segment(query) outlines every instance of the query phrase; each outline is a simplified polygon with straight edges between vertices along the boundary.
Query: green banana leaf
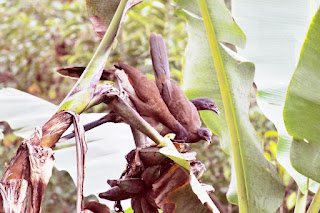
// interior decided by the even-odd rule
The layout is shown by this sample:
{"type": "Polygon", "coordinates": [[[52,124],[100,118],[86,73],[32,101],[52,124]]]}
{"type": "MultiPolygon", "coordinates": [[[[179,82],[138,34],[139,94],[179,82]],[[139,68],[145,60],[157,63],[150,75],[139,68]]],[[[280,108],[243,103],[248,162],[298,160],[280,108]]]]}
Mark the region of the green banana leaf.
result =
{"type": "Polygon", "coordinates": [[[103,25],[104,27],[101,32],[107,31],[104,35],[102,40],[96,51],[82,75],[79,79],[76,84],[61,104],[60,103],[59,111],[66,110],[71,110],[77,113],[80,113],[85,110],[88,105],[93,97],[95,87],[100,78],[108,57],[114,40],[117,35],[120,25],[123,20],[123,17],[132,4],[132,0],[121,0],[117,8],[112,4],[107,4],[102,0],[92,1],[88,0],[87,2],[88,12],[95,29],[100,28],[102,24],[101,22],[105,20],[110,26],[103,25]],[[96,17],[95,19],[97,22],[92,21],[92,17],[96,17]],[[110,14],[102,13],[105,11],[109,11],[110,14]],[[111,17],[113,17],[111,23],[110,21],[111,17]]]}
{"type": "MultiPolygon", "coordinates": [[[[88,143],[88,151],[86,155],[86,177],[84,183],[84,195],[88,196],[93,194],[96,195],[109,187],[105,181],[109,179],[118,179],[121,174],[126,167],[126,161],[124,156],[130,151],[135,148],[134,142],[130,128],[127,124],[121,123],[107,123],[86,132],[86,139],[88,143]]],[[[39,98],[24,92],[10,88],[0,89],[0,118],[8,122],[15,134],[24,138],[28,137],[34,131],[35,127],[43,125],[55,111],[57,106],[39,98]],[[21,108],[22,104],[25,107],[21,108]]],[[[76,184],[77,178],[76,151],[74,145],[75,141],[72,139],[55,145],[55,167],[59,170],[66,170],[70,175],[76,184]]],[[[205,203],[214,209],[214,213],[218,211],[203,188],[193,176],[190,176],[190,181],[184,185],[191,190],[187,190],[185,196],[177,195],[168,197],[165,201],[178,202],[176,199],[181,201],[178,206],[184,205],[185,200],[193,196],[193,201],[192,205],[196,208],[203,209],[206,213],[211,211],[203,204],[205,203]]],[[[189,164],[176,150],[169,147],[162,147],[160,152],[176,161],[181,165],[190,169],[189,164]]],[[[101,113],[82,113],[79,118],[83,124],[91,122],[100,118],[106,114],[101,113]]],[[[113,207],[114,202],[101,199],[99,201],[113,207]]],[[[130,206],[129,201],[121,202],[125,208],[130,206]]],[[[65,134],[71,133],[71,127],[65,134]]]]}
{"type": "Polygon", "coordinates": [[[261,1],[245,0],[243,1],[232,1],[232,12],[236,21],[246,33],[248,40],[246,48],[243,50],[239,49],[239,53],[254,62],[256,66],[256,74],[254,79],[258,89],[258,104],[264,115],[274,123],[277,129],[279,137],[277,148],[277,160],[293,178],[298,185],[302,193],[306,193],[308,189],[307,178],[296,171],[292,166],[290,160],[290,150],[292,138],[286,130],[282,116],[286,93],[289,82],[299,57],[299,53],[312,15],[311,6],[311,1],[299,0],[295,0],[275,1],[277,0],[261,1]]]}
{"type": "MultiPolygon", "coordinates": [[[[248,207],[250,212],[275,212],[281,204],[284,193],[282,184],[274,166],[264,157],[261,142],[250,122],[248,115],[249,101],[248,97],[249,91],[252,86],[254,74],[254,65],[246,61],[221,43],[219,48],[223,64],[225,68],[231,97],[240,140],[240,154],[242,158],[241,166],[244,171],[245,186],[247,191],[246,198],[248,207]]],[[[201,116],[205,123],[213,132],[219,136],[222,146],[226,153],[231,154],[232,153],[229,134],[217,76],[206,33],[197,1],[192,1],[180,0],[176,3],[182,8],[181,13],[187,20],[189,41],[185,54],[185,62],[184,66],[182,87],[189,98],[205,96],[212,98],[221,110],[221,114],[218,116],[210,112],[201,112],[201,116]]],[[[240,46],[245,45],[245,36],[239,28],[234,22],[229,12],[222,1],[218,0],[207,1],[211,20],[216,33],[217,40],[226,42],[240,46]]],[[[228,199],[233,203],[237,203],[235,192],[234,176],[228,194],[228,199]]]]}
{"type": "Polygon", "coordinates": [[[284,110],[284,121],[289,134],[295,138],[291,148],[291,160],[292,164],[297,171],[318,182],[320,182],[320,163],[319,159],[320,147],[320,141],[319,137],[320,127],[320,63],[319,59],[320,57],[320,8],[312,20],[312,21],[307,35],[301,51],[299,62],[290,83],[287,94],[284,110]]]}
{"type": "MultiPolygon", "coordinates": [[[[104,37],[97,50],[83,74],[69,94],[61,104],[58,111],[65,110],[72,110],[77,113],[80,113],[85,110],[92,97],[96,84],[99,79],[109,53],[111,48],[111,45],[118,31],[118,28],[123,16],[128,8],[132,7],[131,1],[126,1],[122,0],[119,5],[116,13],[104,37]]],[[[76,170],[76,163],[68,158],[73,156],[74,147],[70,147],[62,150],[57,151],[56,154],[64,162],[59,166],[69,171],[72,175],[76,170]]],[[[191,194],[196,194],[201,202],[198,202],[199,206],[204,207],[202,204],[207,203],[207,205],[216,208],[206,192],[205,191],[196,180],[194,181],[199,184],[192,183],[191,188],[195,191],[191,194]]],[[[173,152],[165,147],[162,149],[162,153],[175,160],[183,166],[189,168],[189,163],[176,153],[173,152]]],[[[105,147],[105,145],[95,141],[88,144],[90,150],[90,145],[97,155],[105,156],[104,150],[109,151],[108,147],[116,147],[113,145],[105,147]]],[[[94,8],[101,9],[96,0],[95,2],[94,8]]],[[[92,179],[96,179],[96,173],[92,172],[92,179]]],[[[89,167],[88,164],[93,163],[87,158],[87,168],[89,167]]],[[[114,165],[113,161],[107,160],[111,164],[110,166],[114,165]]],[[[87,1],[87,6],[93,2],[91,1],[87,1]]],[[[117,145],[122,147],[124,143],[119,143],[117,145]]],[[[109,136],[106,131],[103,135],[109,136]]],[[[90,189],[95,187],[89,184],[90,189]]],[[[99,170],[97,166],[96,171],[101,171],[101,169],[99,170]]],[[[101,177],[106,178],[106,176],[98,175],[101,177]]],[[[7,120],[11,120],[9,116],[7,120]]],[[[106,162],[101,160],[98,162],[106,162]]],[[[35,107],[30,109],[35,110],[35,107]]],[[[31,115],[35,113],[34,112],[29,114],[31,115]]],[[[100,3],[104,3],[101,0],[100,3]]],[[[124,134],[127,136],[130,134],[124,134]]],[[[89,151],[87,155],[90,155],[89,151]]],[[[117,158],[121,158],[118,155],[117,158]]],[[[108,171],[107,169],[102,171],[108,171]]],[[[87,179],[89,178],[87,174],[87,179]]]]}

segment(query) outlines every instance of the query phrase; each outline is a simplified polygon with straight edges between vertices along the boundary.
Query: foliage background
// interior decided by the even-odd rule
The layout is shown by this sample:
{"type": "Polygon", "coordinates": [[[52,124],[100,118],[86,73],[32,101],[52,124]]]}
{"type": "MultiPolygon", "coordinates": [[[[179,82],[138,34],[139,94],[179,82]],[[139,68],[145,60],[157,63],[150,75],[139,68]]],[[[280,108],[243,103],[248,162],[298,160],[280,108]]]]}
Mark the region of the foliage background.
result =
{"type": "MultiPolygon", "coordinates": [[[[60,103],[75,83],[74,79],[64,78],[58,75],[55,70],[62,67],[85,66],[89,61],[99,42],[87,17],[84,0],[64,0],[20,1],[16,0],[10,1],[0,1],[0,15],[3,19],[0,25],[0,87],[13,87],[33,94],[56,104],[60,103]]],[[[183,64],[183,52],[187,42],[187,34],[185,28],[185,21],[177,15],[179,11],[167,0],[146,0],[128,13],[127,19],[124,23],[117,40],[117,45],[110,55],[107,67],[111,67],[114,62],[123,61],[143,71],[151,78],[153,73],[149,51],[148,35],[152,32],[163,34],[168,49],[169,59],[171,71],[175,80],[179,81],[183,64]]],[[[230,163],[226,155],[221,149],[217,137],[210,146],[203,143],[193,145],[193,149],[197,150],[199,160],[205,163],[207,171],[203,177],[203,181],[214,186],[216,201],[223,205],[228,212],[237,212],[237,207],[227,203],[226,194],[230,179],[230,163]]],[[[53,176],[48,187],[44,201],[43,212],[74,212],[76,187],[67,173],[54,170],[53,176]]],[[[269,160],[275,163],[275,157],[277,142],[277,134],[273,124],[262,115],[256,103],[256,89],[253,85],[251,97],[250,115],[251,121],[262,139],[265,150],[265,154],[269,160]]],[[[0,174],[4,173],[4,167],[9,161],[21,139],[7,133],[1,142],[0,155],[5,157],[0,157],[0,174]]],[[[285,171],[277,164],[279,172],[287,188],[285,198],[294,203],[295,191],[296,187],[285,171]]],[[[95,107],[94,112],[104,112],[104,107],[95,107]]],[[[281,206],[285,212],[290,208],[290,204],[281,206]]]]}

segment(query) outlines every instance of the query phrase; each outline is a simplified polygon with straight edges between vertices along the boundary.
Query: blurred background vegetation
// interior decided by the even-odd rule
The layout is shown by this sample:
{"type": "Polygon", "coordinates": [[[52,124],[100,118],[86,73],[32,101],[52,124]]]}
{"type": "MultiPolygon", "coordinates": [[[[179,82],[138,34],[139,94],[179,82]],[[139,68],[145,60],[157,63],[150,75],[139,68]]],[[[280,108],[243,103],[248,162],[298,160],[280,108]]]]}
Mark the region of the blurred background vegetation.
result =
{"type": "MultiPolygon", "coordinates": [[[[13,87],[40,97],[56,104],[60,103],[73,86],[76,80],[61,77],[54,71],[59,68],[77,66],[86,66],[91,58],[99,42],[99,38],[95,34],[92,26],[87,17],[84,0],[28,0],[24,1],[14,0],[10,1],[0,0],[0,16],[2,20],[0,26],[0,87],[13,87]]],[[[179,82],[182,75],[183,55],[187,42],[186,23],[182,18],[176,15],[179,12],[169,0],[144,0],[144,2],[138,5],[129,12],[117,40],[117,47],[112,51],[106,67],[112,67],[113,62],[122,61],[138,68],[152,78],[152,67],[149,52],[149,42],[148,37],[152,31],[162,34],[167,45],[171,71],[173,79],[179,82]]],[[[237,212],[237,207],[228,203],[226,198],[226,194],[230,180],[230,163],[228,158],[221,148],[217,137],[210,146],[203,143],[192,145],[192,148],[198,152],[198,158],[206,165],[207,171],[202,178],[203,182],[213,185],[215,189],[215,201],[224,206],[225,212],[237,212]]],[[[76,188],[68,173],[55,170],[48,186],[43,205],[43,212],[74,212],[76,188]]],[[[266,158],[275,163],[277,140],[277,133],[273,124],[262,115],[256,103],[256,90],[253,85],[249,115],[252,122],[263,142],[266,158]]],[[[4,173],[6,162],[8,164],[22,138],[15,137],[4,124],[0,124],[2,128],[8,130],[4,132],[5,136],[0,142],[0,174],[4,173]]],[[[288,174],[278,165],[277,166],[280,174],[287,188],[285,202],[280,212],[288,212],[295,200],[295,185],[288,174]]],[[[95,112],[102,112],[104,107],[95,108],[95,112]]],[[[230,9],[229,0],[227,4],[230,9]]]]}

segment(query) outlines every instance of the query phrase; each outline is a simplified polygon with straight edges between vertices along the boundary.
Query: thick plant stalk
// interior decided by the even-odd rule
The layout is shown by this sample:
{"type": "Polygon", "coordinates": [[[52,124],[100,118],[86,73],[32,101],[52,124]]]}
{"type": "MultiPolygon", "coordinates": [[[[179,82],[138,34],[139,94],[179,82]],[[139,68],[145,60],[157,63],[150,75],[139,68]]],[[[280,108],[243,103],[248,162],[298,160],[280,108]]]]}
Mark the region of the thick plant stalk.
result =
{"type": "Polygon", "coordinates": [[[318,213],[320,209],[320,187],[319,187],[313,199],[307,212],[308,213],[318,213]]]}
{"type": "Polygon", "coordinates": [[[136,147],[139,148],[145,147],[149,145],[156,145],[153,143],[151,143],[147,141],[147,137],[142,133],[136,129],[134,127],[130,126],[131,127],[131,131],[135,142],[136,147]]]}
{"type": "Polygon", "coordinates": [[[111,49],[112,44],[118,32],[122,19],[123,15],[125,11],[128,0],[121,0],[116,11],[112,20],[103,38],[85,70],[73,88],[61,104],[60,103],[59,111],[66,110],[70,110],[76,113],[80,113],[84,111],[91,100],[93,96],[95,87],[100,78],[102,73],[111,49]]]}
{"type": "MultiPolygon", "coordinates": [[[[89,64],[86,70],[73,89],[61,104],[61,105],[57,113],[45,124],[40,128],[38,128],[37,134],[35,133],[27,140],[31,146],[52,147],[72,123],[72,116],[63,110],[69,110],[79,114],[84,111],[91,100],[94,93],[96,84],[99,80],[108,56],[114,39],[116,37],[126,4],[128,0],[121,0],[121,1],[106,33],[97,50],[89,64]]],[[[10,165],[4,174],[0,181],[2,185],[6,186],[10,182],[21,179],[27,180],[29,182],[30,178],[30,174],[28,173],[30,166],[26,155],[22,154],[18,150],[17,154],[12,158],[10,165]]],[[[39,204],[37,200],[37,209],[41,204],[41,199],[39,204]]],[[[20,191],[16,191],[18,197],[20,197],[20,191]]],[[[8,192],[6,187],[2,187],[8,192]]],[[[1,193],[5,195],[5,192],[1,193]]]]}
{"type": "Polygon", "coordinates": [[[145,121],[131,106],[121,98],[117,95],[109,104],[111,105],[113,110],[124,119],[126,119],[127,123],[132,124],[136,124],[133,127],[140,131],[149,137],[156,143],[158,144],[158,145],[163,143],[164,141],[163,137],[153,128],[152,128],[150,124],[145,121]]]}
{"type": "Polygon", "coordinates": [[[239,208],[240,212],[249,212],[249,209],[247,197],[247,191],[246,182],[244,177],[243,162],[241,154],[241,149],[239,136],[235,114],[231,97],[228,83],[225,70],[219,48],[218,42],[216,38],[215,32],[209,13],[206,2],[205,0],[198,0],[205,27],[207,32],[208,39],[215,67],[220,88],[223,103],[231,141],[232,151],[232,155],[235,167],[237,183],[238,196],[239,208]]]}
{"type": "Polygon", "coordinates": [[[308,195],[308,191],[304,194],[298,189],[297,197],[294,213],[304,213],[306,208],[307,199],[308,195]]]}

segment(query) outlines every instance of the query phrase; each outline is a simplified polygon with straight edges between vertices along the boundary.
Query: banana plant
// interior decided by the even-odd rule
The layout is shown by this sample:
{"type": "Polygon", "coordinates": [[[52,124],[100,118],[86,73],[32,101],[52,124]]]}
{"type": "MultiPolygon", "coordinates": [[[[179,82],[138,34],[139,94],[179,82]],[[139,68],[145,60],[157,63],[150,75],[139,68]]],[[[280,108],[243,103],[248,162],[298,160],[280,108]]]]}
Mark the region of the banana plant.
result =
{"type": "MultiPolygon", "coordinates": [[[[33,193],[31,209],[32,208],[39,212],[42,200],[37,197],[42,197],[47,183],[48,183],[54,161],[51,147],[55,145],[61,136],[73,122],[75,129],[77,156],[77,212],[81,212],[85,207],[82,200],[83,194],[84,170],[85,156],[87,149],[84,134],[84,128],[80,125],[79,114],[83,112],[94,105],[104,102],[112,106],[113,110],[121,116],[126,118],[126,121],[134,128],[136,128],[153,140],[160,146],[158,153],[171,159],[176,163],[172,170],[174,170],[161,177],[166,181],[159,181],[153,186],[160,189],[155,192],[157,205],[166,211],[175,212],[179,212],[187,208],[204,212],[219,212],[210,198],[205,188],[201,185],[193,174],[188,159],[178,152],[171,142],[168,137],[163,137],[145,121],[120,97],[121,94],[114,90],[110,84],[103,86],[97,85],[111,49],[114,39],[117,34],[124,15],[135,3],[126,0],[114,1],[112,5],[104,1],[99,0],[95,1],[87,1],[87,5],[89,13],[89,17],[96,31],[102,39],[100,45],[86,68],[73,88],[64,100],[63,100],[54,116],[27,139],[19,149],[17,154],[13,159],[9,167],[1,179],[1,187],[0,191],[3,196],[3,201],[6,207],[5,211],[12,211],[17,205],[23,209],[25,204],[25,191],[21,191],[21,189],[26,189],[27,181],[22,181],[19,194],[22,199],[18,199],[21,203],[8,205],[14,198],[8,197],[13,189],[7,187],[7,182],[20,176],[28,180],[27,171],[27,167],[20,169],[26,163],[21,163],[29,153],[31,155],[34,153],[33,146],[38,145],[45,148],[43,155],[47,156],[48,160],[42,167],[46,168],[45,174],[40,174],[47,179],[42,180],[42,190],[40,194],[33,193]],[[174,184],[171,180],[171,176],[178,176],[173,179],[177,180],[182,176],[181,180],[174,184]],[[170,181],[170,187],[161,192],[163,185],[167,185],[170,181]],[[180,193],[186,194],[186,196],[179,196],[180,193]],[[173,203],[174,208],[167,203],[173,203]],[[110,100],[102,99],[110,97],[110,100]],[[177,189],[181,192],[177,194],[177,189]],[[110,6],[111,11],[115,13],[110,13],[110,6]]],[[[139,200],[139,205],[150,207],[150,205],[143,205],[147,200],[139,200]]],[[[33,185],[38,186],[33,182],[32,175],[31,180],[33,185]]],[[[133,181],[139,185],[141,181],[133,181]]],[[[148,212],[148,209],[144,209],[143,212],[148,212]]]]}
{"type": "MultiPolygon", "coordinates": [[[[318,156],[320,151],[319,141],[318,136],[320,128],[320,115],[319,111],[320,103],[320,96],[318,92],[320,80],[320,66],[318,58],[320,57],[320,49],[318,44],[320,40],[319,31],[320,33],[320,8],[313,18],[300,54],[299,62],[289,84],[283,114],[285,124],[288,132],[293,138],[290,154],[292,165],[297,171],[309,178],[319,183],[320,181],[320,173],[318,172],[319,164],[319,160],[318,156]]],[[[308,212],[318,212],[320,208],[320,200],[319,198],[320,190],[318,189],[310,207],[308,212]]]]}
{"type": "Polygon", "coordinates": [[[232,158],[233,166],[232,178],[228,194],[228,198],[230,202],[239,204],[240,212],[275,212],[281,204],[284,193],[284,188],[278,175],[275,167],[264,157],[261,142],[256,133],[249,120],[248,114],[249,102],[248,97],[249,91],[252,86],[254,74],[254,65],[244,59],[226,45],[228,43],[234,46],[244,47],[246,42],[246,37],[242,31],[232,18],[230,13],[223,2],[218,0],[208,1],[190,1],[176,0],[175,2],[182,8],[181,13],[187,20],[189,41],[185,53],[185,62],[183,72],[182,87],[189,98],[205,96],[209,97],[216,101],[219,108],[224,109],[218,117],[209,112],[200,113],[205,123],[213,132],[219,136],[221,145],[225,152],[232,158]],[[268,195],[273,194],[272,198],[268,195]]]}
{"type": "Polygon", "coordinates": [[[89,64],[87,69],[62,103],[57,112],[41,127],[37,127],[35,132],[28,138],[21,145],[6,171],[1,178],[1,192],[3,205],[6,212],[15,211],[24,211],[26,203],[26,197],[27,189],[30,188],[32,197],[30,199],[28,208],[32,211],[39,212],[41,207],[41,202],[47,185],[51,175],[52,168],[54,164],[53,152],[51,148],[72,123],[74,123],[77,142],[78,169],[77,212],[79,212],[83,209],[82,198],[84,171],[84,157],[87,149],[84,137],[84,131],[79,122],[78,114],[84,111],[94,97],[97,82],[100,78],[102,71],[108,57],[112,43],[117,34],[121,21],[126,9],[130,8],[125,0],[119,2],[117,9],[114,13],[112,20],[95,54],[89,64]],[[33,183],[30,186],[29,182],[33,183]]]}

